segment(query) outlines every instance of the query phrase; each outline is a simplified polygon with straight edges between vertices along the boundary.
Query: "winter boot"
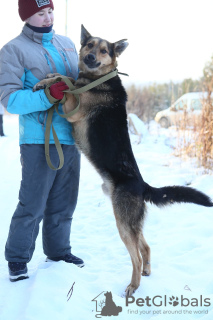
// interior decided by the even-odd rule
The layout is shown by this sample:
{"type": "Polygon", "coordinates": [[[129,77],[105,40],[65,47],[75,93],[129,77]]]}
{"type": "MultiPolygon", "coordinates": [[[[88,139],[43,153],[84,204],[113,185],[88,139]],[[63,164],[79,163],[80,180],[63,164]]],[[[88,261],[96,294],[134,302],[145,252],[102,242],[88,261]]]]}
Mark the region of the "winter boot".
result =
{"type": "Polygon", "coordinates": [[[27,272],[28,272],[26,263],[14,262],[9,262],[8,264],[9,274],[9,278],[11,282],[13,282],[29,278],[27,272]]]}
{"type": "Polygon", "coordinates": [[[65,262],[74,264],[79,267],[81,268],[84,267],[84,261],[81,259],[77,257],[70,253],[64,256],[56,257],[48,257],[46,258],[46,262],[54,261],[56,262],[61,261],[65,261],[65,262]]]}

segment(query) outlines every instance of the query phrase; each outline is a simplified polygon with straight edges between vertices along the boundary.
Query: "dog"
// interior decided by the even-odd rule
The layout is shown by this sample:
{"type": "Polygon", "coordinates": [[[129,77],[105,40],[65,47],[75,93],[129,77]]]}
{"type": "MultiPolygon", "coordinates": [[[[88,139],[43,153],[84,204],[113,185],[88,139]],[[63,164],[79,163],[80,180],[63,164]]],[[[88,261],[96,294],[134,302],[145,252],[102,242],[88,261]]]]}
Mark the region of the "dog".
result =
{"type": "MultiPolygon", "coordinates": [[[[213,203],[207,195],[193,188],[178,186],[169,186],[157,188],[151,186],[143,180],[132,151],[128,130],[126,109],[127,95],[119,77],[117,76],[80,95],[80,107],[78,112],[67,119],[72,125],[75,142],[80,151],[84,153],[103,179],[103,190],[111,199],[117,226],[120,236],[130,255],[133,268],[131,281],[126,290],[126,295],[130,297],[140,285],[141,275],[149,276],[151,272],[150,255],[150,248],[144,238],[142,230],[146,209],[145,203],[149,202],[161,207],[169,204],[180,203],[193,203],[204,206],[212,207],[213,203]]],[[[75,88],[80,88],[116,69],[117,65],[117,59],[128,46],[126,39],[113,43],[98,37],[94,37],[81,25],[81,47],[79,57],[79,76],[75,84],[75,88]]],[[[65,92],[67,100],[63,106],[63,110],[66,115],[75,108],[76,102],[74,95],[65,92]]],[[[43,88],[49,83],[54,83],[54,78],[41,80],[33,90],[43,88]]]]}

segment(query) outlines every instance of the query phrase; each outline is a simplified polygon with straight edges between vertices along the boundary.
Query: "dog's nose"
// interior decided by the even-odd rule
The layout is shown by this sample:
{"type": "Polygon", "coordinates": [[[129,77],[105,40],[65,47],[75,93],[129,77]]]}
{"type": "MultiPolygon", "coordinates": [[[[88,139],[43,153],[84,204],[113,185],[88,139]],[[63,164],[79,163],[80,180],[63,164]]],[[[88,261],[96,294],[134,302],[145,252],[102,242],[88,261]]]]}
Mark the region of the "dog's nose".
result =
{"type": "Polygon", "coordinates": [[[91,63],[95,61],[96,59],[95,55],[91,53],[87,55],[87,60],[91,63]]]}

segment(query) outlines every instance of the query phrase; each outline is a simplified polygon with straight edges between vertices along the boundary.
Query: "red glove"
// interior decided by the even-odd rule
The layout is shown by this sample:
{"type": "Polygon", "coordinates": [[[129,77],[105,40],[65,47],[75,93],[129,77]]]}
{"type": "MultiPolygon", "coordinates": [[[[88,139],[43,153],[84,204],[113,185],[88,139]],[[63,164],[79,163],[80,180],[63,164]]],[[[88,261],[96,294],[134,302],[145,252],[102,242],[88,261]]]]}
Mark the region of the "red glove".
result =
{"type": "Polygon", "coordinates": [[[66,82],[61,81],[59,82],[58,82],[50,86],[49,90],[52,97],[54,97],[54,98],[59,100],[63,99],[64,93],[63,91],[69,89],[69,87],[64,83],[66,82]]]}

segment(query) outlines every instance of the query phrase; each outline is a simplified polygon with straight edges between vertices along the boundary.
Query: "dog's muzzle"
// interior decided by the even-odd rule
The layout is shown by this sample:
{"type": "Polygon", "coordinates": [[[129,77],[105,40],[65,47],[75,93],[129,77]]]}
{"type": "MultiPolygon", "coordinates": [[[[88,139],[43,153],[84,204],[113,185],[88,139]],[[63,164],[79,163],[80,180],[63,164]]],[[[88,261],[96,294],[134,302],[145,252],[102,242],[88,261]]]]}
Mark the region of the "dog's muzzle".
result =
{"type": "Polygon", "coordinates": [[[91,53],[89,54],[84,58],[84,62],[87,66],[88,67],[94,69],[92,68],[96,68],[100,66],[101,62],[97,62],[96,57],[94,54],[91,53]]]}

